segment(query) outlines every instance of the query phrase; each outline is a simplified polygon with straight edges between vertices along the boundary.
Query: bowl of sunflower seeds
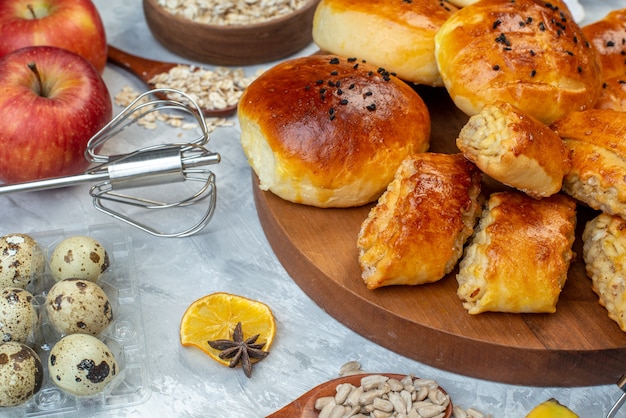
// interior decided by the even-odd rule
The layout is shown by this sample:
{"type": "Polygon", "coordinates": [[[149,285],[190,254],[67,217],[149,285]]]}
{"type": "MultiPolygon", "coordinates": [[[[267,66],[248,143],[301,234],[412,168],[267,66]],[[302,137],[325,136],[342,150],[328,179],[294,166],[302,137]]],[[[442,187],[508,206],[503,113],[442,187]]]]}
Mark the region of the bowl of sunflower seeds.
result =
{"type": "Polygon", "coordinates": [[[165,48],[178,55],[199,62],[216,65],[252,65],[277,60],[293,54],[308,46],[312,41],[312,20],[319,0],[143,0],[144,15],[149,28],[153,35],[165,48]]]}

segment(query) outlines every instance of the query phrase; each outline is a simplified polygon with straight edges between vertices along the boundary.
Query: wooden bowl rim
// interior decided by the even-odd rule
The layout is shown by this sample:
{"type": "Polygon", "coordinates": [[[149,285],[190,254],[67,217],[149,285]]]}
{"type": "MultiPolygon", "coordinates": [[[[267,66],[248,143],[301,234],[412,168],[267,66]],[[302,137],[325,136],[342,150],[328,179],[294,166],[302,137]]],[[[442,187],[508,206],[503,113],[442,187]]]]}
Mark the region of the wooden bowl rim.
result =
{"type": "Polygon", "coordinates": [[[201,29],[225,33],[231,32],[232,33],[254,30],[255,32],[261,29],[272,28],[289,21],[309,12],[311,8],[315,8],[320,0],[306,0],[306,3],[301,7],[288,14],[284,15],[264,21],[255,23],[239,25],[219,25],[203,23],[199,22],[177,15],[168,12],[154,0],[143,0],[145,5],[148,5],[160,14],[166,15],[179,24],[201,29]]]}

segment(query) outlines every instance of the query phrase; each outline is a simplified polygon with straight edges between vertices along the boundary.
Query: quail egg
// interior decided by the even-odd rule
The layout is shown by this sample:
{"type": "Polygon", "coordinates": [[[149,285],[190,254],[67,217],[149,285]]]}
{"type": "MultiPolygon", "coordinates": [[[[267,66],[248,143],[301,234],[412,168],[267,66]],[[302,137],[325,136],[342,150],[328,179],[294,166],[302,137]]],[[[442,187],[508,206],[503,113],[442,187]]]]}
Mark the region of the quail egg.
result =
{"type": "Polygon", "coordinates": [[[54,249],[50,257],[50,267],[52,276],[58,281],[69,278],[78,278],[93,281],[97,281],[100,276],[109,266],[109,257],[104,247],[96,239],[86,236],[77,235],[66,238],[59,243],[54,249]]]}
{"type": "Polygon", "coordinates": [[[99,285],[88,280],[78,279],[66,279],[54,284],[46,297],[46,311],[49,322],[62,334],[69,334],[78,333],[96,335],[106,328],[112,321],[113,317],[112,307],[106,294],[99,285]]]}
{"type": "Polygon", "coordinates": [[[42,388],[43,381],[43,366],[39,357],[35,351],[26,345],[15,341],[0,344],[0,406],[5,407],[23,404],[42,388]]]}
{"type": "Polygon", "coordinates": [[[15,341],[17,342],[26,343],[37,322],[37,313],[33,303],[33,296],[29,291],[19,288],[10,287],[2,289],[0,293],[0,336],[1,342],[15,341]]]}
{"type": "Polygon", "coordinates": [[[24,289],[30,284],[32,275],[43,272],[45,265],[45,258],[36,241],[28,235],[17,233],[7,235],[0,237],[0,288],[9,287],[18,287],[24,289]]]}
{"type": "Polygon", "coordinates": [[[117,362],[112,352],[107,345],[97,338],[86,334],[73,334],[64,337],[51,348],[48,363],[48,368],[51,379],[59,388],[76,395],[91,395],[102,391],[105,386],[119,373],[117,362]]]}

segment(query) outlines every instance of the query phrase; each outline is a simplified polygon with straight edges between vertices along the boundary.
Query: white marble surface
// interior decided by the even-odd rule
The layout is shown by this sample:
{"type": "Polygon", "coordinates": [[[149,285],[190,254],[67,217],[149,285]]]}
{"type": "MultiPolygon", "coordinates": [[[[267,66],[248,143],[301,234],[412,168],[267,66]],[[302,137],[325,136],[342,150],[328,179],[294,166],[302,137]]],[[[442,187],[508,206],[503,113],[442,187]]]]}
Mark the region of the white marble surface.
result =
{"type": "MultiPolygon", "coordinates": [[[[151,396],[144,403],[94,415],[128,417],[144,416],[191,417],[261,417],[273,412],[316,385],[336,376],[341,365],[350,360],[359,360],[366,371],[409,373],[437,379],[452,397],[453,402],[467,408],[471,406],[497,417],[522,417],[536,404],[553,396],[585,418],[603,417],[621,393],[615,385],[579,388],[543,388],[514,386],[484,381],[438,370],[394,353],[363,338],[330,317],[305,295],[284,270],[267,242],[256,214],[251,191],[250,170],[238,141],[239,130],[233,117],[236,126],[218,129],[211,137],[210,147],[221,154],[223,160],[215,169],[219,192],[217,211],[209,227],[196,236],[182,239],[158,239],[128,227],[134,245],[150,368],[151,396]],[[180,346],[178,338],[179,321],[186,307],[195,299],[214,291],[225,291],[264,301],[273,309],[277,321],[278,333],[269,357],[254,367],[253,379],[247,379],[240,370],[222,367],[197,350],[180,346]]],[[[94,209],[85,185],[67,189],[0,196],[1,233],[85,228],[89,225],[114,222],[94,209]]],[[[105,23],[109,42],[132,53],[158,59],[183,61],[160,46],[152,37],[145,23],[140,0],[95,0],[105,23]]],[[[585,8],[584,24],[604,16],[609,10],[624,7],[623,0],[581,1],[585,8]]],[[[104,76],[113,96],[126,84],[142,89],[140,82],[121,69],[109,65],[104,76]]],[[[138,145],[174,140],[177,130],[164,128],[136,140],[138,145]]],[[[315,48],[311,46],[301,53],[311,53],[315,48]]],[[[84,411],[67,416],[85,416],[84,411]]]]}

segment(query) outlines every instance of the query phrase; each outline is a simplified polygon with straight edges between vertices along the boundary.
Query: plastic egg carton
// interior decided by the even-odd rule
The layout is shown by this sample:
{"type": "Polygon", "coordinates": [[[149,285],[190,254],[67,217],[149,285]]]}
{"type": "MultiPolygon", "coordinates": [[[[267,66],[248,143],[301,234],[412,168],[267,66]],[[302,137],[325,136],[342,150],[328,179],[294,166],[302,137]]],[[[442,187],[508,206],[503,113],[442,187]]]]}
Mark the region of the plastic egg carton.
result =
{"type": "Polygon", "coordinates": [[[41,390],[21,406],[0,408],[0,416],[30,417],[51,416],[59,414],[75,414],[85,416],[94,413],[141,404],[150,397],[149,371],[141,305],[137,286],[134,255],[131,240],[124,230],[115,224],[94,225],[86,229],[73,231],[57,230],[42,232],[27,232],[30,236],[36,240],[46,257],[46,265],[44,273],[33,277],[27,289],[33,294],[39,318],[39,323],[28,344],[39,354],[44,370],[44,381],[41,390]],[[98,337],[111,349],[117,361],[119,369],[118,375],[105,388],[101,393],[89,396],[76,396],[61,389],[54,384],[49,374],[47,365],[50,350],[62,336],[46,319],[45,301],[47,293],[55,282],[50,273],[49,261],[51,253],[59,242],[65,238],[76,235],[90,236],[100,242],[105,248],[109,257],[110,265],[97,282],[107,295],[113,311],[113,321],[98,337]]]}

